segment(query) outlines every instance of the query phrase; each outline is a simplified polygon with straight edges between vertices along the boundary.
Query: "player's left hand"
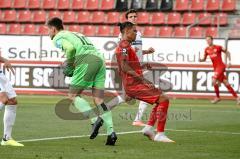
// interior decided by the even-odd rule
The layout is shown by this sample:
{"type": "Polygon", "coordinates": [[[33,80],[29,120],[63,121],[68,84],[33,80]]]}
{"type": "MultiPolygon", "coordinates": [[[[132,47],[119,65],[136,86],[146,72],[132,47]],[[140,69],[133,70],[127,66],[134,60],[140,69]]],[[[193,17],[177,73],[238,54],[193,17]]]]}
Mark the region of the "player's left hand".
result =
{"type": "Polygon", "coordinates": [[[152,69],[152,67],[150,63],[146,63],[142,65],[143,70],[144,69],[149,69],[147,70],[152,69]]]}
{"type": "Polygon", "coordinates": [[[11,71],[15,76],[15,71],[10,62],[8,60],[4,62],[4,67],[8,70],[6,71],[11,71]]]}
{"type": "Polygon", "coordinates": [[[155,49],[151,47],[147,50],[147,54],[151,54],[155,52],[155,49]]]}

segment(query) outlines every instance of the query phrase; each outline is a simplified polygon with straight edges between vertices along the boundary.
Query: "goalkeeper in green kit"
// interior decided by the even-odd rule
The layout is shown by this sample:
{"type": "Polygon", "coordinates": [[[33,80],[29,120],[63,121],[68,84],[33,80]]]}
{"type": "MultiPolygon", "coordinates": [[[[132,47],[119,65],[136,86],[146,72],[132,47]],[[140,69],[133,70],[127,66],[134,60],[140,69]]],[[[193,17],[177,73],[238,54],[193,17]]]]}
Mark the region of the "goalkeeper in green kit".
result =
{"type": "Polygon", "coordinates": [[[60,18],[54,17],[47,22],[50,37],[56,47],[64,51],[66,55],[67,59],[67,64],[64,69],[64,74],[69,77],[72,77],[69,90],[69,97],[73,102],[75,107],[81,112],[86,112],[92,109],[88,103],[80,96],[84,90],[88,89],[92,90],[93,100],[96,106],[102,109],[104,112],[101,116],[97,116],[91,119],[92,125],[92,131],[89,139],[93,139],[97,136],[99,128],[104,124],[107,130],[107,136],[108,134],[106,145],[115,145],[117,138],[116,134],[113,129],[112,115],[110,109],[109,111],[103,100],[104,96],[105,73],[106,71],[105,64],[103,56],[85,36],[79,33],[64,30],[63,23],[60,18]]]}

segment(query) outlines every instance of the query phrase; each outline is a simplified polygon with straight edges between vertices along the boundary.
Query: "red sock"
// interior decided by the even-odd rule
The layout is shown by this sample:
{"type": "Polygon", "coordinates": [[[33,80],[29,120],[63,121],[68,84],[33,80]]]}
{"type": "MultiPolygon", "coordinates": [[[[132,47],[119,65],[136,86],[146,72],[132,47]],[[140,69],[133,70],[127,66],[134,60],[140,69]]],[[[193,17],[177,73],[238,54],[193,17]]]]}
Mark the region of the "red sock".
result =
{"type": "Polygon", "coordinates": [[[156,106],[152,108],[152,112],[151,113],[147,124],[151,126],[154,126],[157,119],[156,117],[157,107],[159,106],[156,106]]]}
{"type": "Polygon", "coordinates": [[[237,98],[238,97],[236,93],[231,86],[232,85],[226,85],[226,86],[228,90],[233,96],[233,97],[237,98]]]}
{"type": "Polygon", "coordinates": [[[166,122],[167,118],[167,114],[169,103],[168,99],[167,101],[161,102],[157,107],[157,113],[156,115],[158,120],[157,127],[157,132],[164,132],[166,122]]]}
{"type": "Polygon", "coordinates": [[[217,83],[216,85],[215,83],[214,88],[217,98],[220,98],[219,91],[219,87],[217,83]]]}

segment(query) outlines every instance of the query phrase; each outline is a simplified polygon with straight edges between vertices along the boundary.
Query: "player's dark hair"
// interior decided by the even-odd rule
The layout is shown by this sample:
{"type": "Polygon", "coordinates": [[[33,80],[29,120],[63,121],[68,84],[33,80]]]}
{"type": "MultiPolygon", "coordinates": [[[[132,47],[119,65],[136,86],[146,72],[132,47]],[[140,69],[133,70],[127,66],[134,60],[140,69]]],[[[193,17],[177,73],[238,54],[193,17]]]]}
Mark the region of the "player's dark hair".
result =
{"type": "Polygon", "coordinates": [[[213,37],[210,35],[206,36],[206,38],[211,38],[209,39],[213,40],[213,37]]]}
{"type": "Polygon", "coordinates": [[[120,31],[122,34],[125,28],[130,28],[134,26],[136,24],[134,24],[130,22],[125,22],[123,23],[118,23],[118,26],[120,27],[120,31]]]}
{"type": "Polygon", "coordinates": [[[51,18],[50,20],[48,20],[47,24],[48,26],[52,26],[56,28],[58,30],[63,30],[64,29],[62,20],[61,19],[57,17],[55,17],[51,18]]]}
{"type": "Polygon", "coordinates": [[[137,15],[137,11],[135,9],[131,9],[127,11],[125,15],[125,18],[128,19],[128,15],[131,13],[136,13],[137,15]]]}

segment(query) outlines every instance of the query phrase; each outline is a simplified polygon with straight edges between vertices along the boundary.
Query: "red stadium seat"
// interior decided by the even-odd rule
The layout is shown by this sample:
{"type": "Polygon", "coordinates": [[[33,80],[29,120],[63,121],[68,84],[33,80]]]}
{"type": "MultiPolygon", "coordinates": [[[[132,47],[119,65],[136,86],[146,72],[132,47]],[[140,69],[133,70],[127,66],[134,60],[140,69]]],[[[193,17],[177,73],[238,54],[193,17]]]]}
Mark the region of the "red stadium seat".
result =
{"type": "Polygon", "coordinates": [[[175,10],[178,11],[187,11],[189,7],[189,0],[176,0],[175,5],[175,10]]]}
{"type": "Polygon", "coordinates": [[[39,27],[38,25],[37,32],[40,36],[41,35],[48,35],[48,29],[46,25],[40,25],[39,27]]]}
{"type": "Polygon", "coordinates": [[[5,10],[3,13],[2,21],[11,22],[17,21],[16,20],[16,16],[17,18],[16,11],[14,10],[5,10]]]}
{"type": "Polygon", "coordinates": [[[87,0],[86,3],[86,8],[89,10],[98,10],[98,4],[99,6],[98,0],[87,0]]]}
{"type": "Polygon", "coordinates": [[[28,8],[31,9],[37,9],[41,8],[41,1],[37,0],[29,0],[28,3],[28,8]]]}
{"type": "Polygon", "coordinates": [[[12,1],[10,0],[1,0],[0,3],[0,7],[1,9],[10,8],[12,7],[12,1]]]}
{"type": "Polygon", "coordinates": [[[203,11],[204,9],[204,0],[192,0],[192,2],[190,8],[191,11],[203,11]]]}
{"type": "Polygon", "coordinates": [[[20,9],[26,8],[26,0],[14,0],[13,4],[13,8],[20,9]]]}
{"type": "Polygon", "coordinates": [[[21,32],[21,25],[19,24],[10,24],[9,27],[8,34],[20,34],[21,32]]]}
{"type": "Polygon", "coordinates": [[[189,25],[195,23],[196,15],[195,13],[190,12],[188,13],[184,13],[183,15],[182,24],[185,25],[189,25]]]}
{"type": "Polygon", "coordinates": [[[68,28],[68,30],[75,32],[81,32],[81,26],[79,25],[69,25],[68,28]]]}
{"type": "Polygon", "coordinates": [[[63,12],[63,18],[62,18],[64,23],[74,23],[76,19],[75,16],[75,12],[71,11],[67,11],[63,12]]]}
{"type": "Polygon", "coordinates": [[[139,12],[138,14],[137,23],[140,24],[148,24],[149,22],[149,14],[146,12],[139,12]]]}
{"type": "Polygon", "coordinates": [[[73,0],[72,3],[71,8],[74,10],[82,10],[84,7],[84,0],[73,0]]]}
{"type": "Polygon", "coordinates": [[[97,12],[92,12],[92,16],[91,23],[97,24],[98,23],[104,23],[105,19],[105,15],[104,12],[100,11],[95,11],[97,12]]]}
{"type": "Polygon", "coordinates": [[[56,0],[43,0],[43,9],[55,9],[56,4],[56,0]]]}
{"type": "Polygon", "coordinates": [[[105,23],[110,24],[117,24],[119,21],[119,16],[120,16],[119,12],[108,12],[107,15],[107,19],[105,23]]]}
{"type": "Polygon", "coordinates": [[[165,22],[165,14],[161,12],[155,12],[151,14],[151,19],[150,17],[151,21],[150,23],[155,25],[158,24],[164,24],[165,22]]]}
{"type": "Polygon", "coordinates": [[[218,24],[222,26],[227,25],[228,25],[228,15],[225,13],[219,13],[215,15],[214,20],[214,25],[218,25],[218,24]]]}
{"type": "Polygon", "coordinates": [[[18,11],[18,22],[30,22],[31,20],[31,12],[28,10],[20,10],[22,11],[18,11]]]}
{"type": "Polygon", "coordinates": [[[90,18],[88,17],[90,17],[90,13],[87,11],[79,11],[77,15],[77,21],[75,22],[80,23],[88,23],[90,18]]]}
{"type": "Polygon", "coordinates": [[[157,28],[152,26],[148,26],[144,28],[143,35],[145,37],[156,37],[157,33],[157,28]]]}
{"type": "Polygon", "coordinates": [[[101,5],[100,9],[103,10],[111,10],[115,8],[115,1],[113,0],[103,0],[101,1],[101,5]]]}
{"type": "Polygon", "coordinates": [[[96,34],[96,27],[93,25],[86,25],[88,26],[83,26],[83,34],[87,36],[95,36],[96,34]]]}
{"type": "Polygon", "coordinates": [[[46,22],[46,12],[42,10],[38,10],[40,11],[34,11],[33,13],[33,17],[32,21],[36,23],[42,23],[46,22]]]}
{"type": "Polygon", "coordinates": [[[23,34],[30,35],[35,35],[36,33],[36,29],[34,24],[27,24],[23,26],[23,29],[21,33],[23,34]]]}
{"type": "Polygon", "coordinates": [[[64,10],[69,9],[70,4],[69,0],[58,0],[57,7],[57,9],[62,10],[64,10]]]}
{"type": "Polygon", "coordinates": [[[48,15],[48,19],[50,19],[54,17],[58,17],[61,18],[62,17],[60,12],[58,11],[49,11],[48,15]]]}
{"type": "Polygon", "coordinates": [[[0,34],[6,34],[7,32],[7,27],[5,23],[0,23],[0,34]]]}
{"type": "Polygon", "coordinates": [[[205,36],[219,37],[218,36],[218,31],[217,27],[210,27],[206,29],[205,36]]]}
{"type": "Polygon", "coordinates": [[[218,0],[209,0],[207,1],[206,10],[209,11],[215,11],[219,10],[220,6],[220,1],[218,0]]]}
{"type": "Polygon", "coordinates": [[[125,15],[125,13],[122,13],[120,16],[120,21],[121,23],[127,21],[125,15]]]}
{"type": "Polygon", "coordinates": [[[187,31],[186,27],[176,27],[174,30],[174,37],[186,37],[187,31]]]}
{"type": "Polygon", "coordinates": [[[180,13],[179,13],[173,12],[175,13],[168,13],[167,20],[167,24],[172,25],[179,25],[181,21],[181,17],[180,13]]]}
{"type": "Polygon", "coordinates": [[[200,13],[198,17],[199,23],[199,25],[208,25],[212,24],[212,15],[209,13],[200,13]]]}
{"type": "Polygon", "coordinates": [[[223,0],[221,8],[222,11],[235,11],[236,9],[236,4],[237,6],[236,1],[238,0],[223,0]]]}
{"type": "Polygon", "coordinates": [[[203,37],[203,28],[201,27],[194,27],[190,28],[189,36],[193,38],[199,38],[203,37]]]}
{"type": "Polygon", "coordinates": [[[114,26],[113,29],[112,36],[116,36],[114,37],[119,36],[120,32],[120,30],[118,26],[114,26]]]}
{"type": "Polygon", "coordinates": [[[159,34],[160,37],[172,37],[173,29],[174,28],[166,26],[164,27],[160,27],[159,34]]]}
{"type": "Polygon", "coordinates": [[[97,32],[97,36],[110,36],[111,34],[111,28],[109,26],[105,25],[101,25],[99,26],[98,27],[97,32]]]}

